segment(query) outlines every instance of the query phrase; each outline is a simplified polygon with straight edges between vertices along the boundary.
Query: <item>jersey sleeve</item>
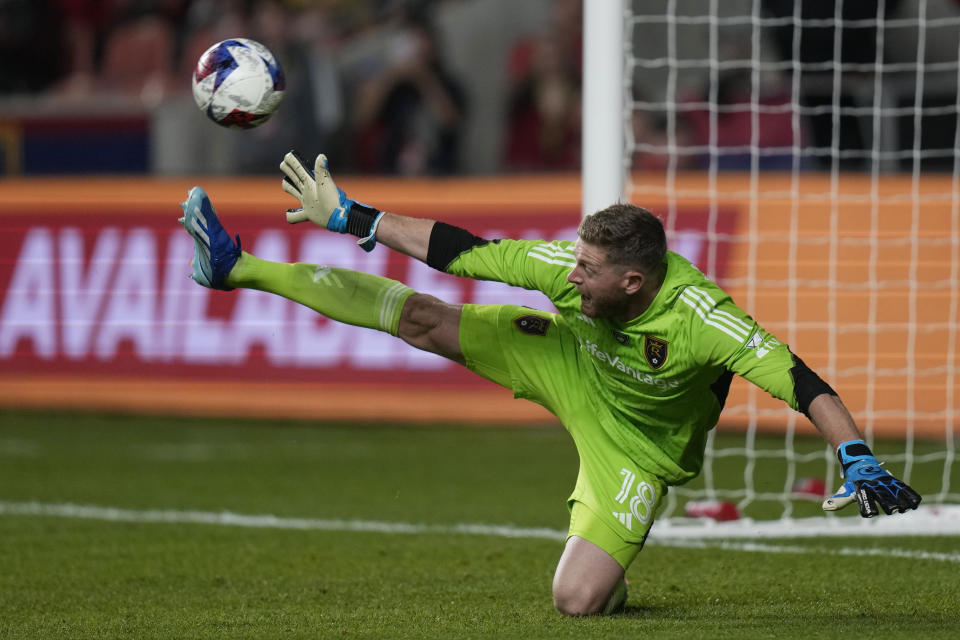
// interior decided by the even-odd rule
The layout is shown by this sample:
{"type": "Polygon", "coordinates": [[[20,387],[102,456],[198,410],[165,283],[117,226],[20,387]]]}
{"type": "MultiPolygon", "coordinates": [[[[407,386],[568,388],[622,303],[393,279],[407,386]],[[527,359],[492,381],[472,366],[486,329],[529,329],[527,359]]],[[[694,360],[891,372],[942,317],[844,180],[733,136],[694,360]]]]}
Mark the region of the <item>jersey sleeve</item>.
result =
{"type": "Polygon", "coordinates": [[[685,305],[692,310],[690,327],[695,356],[701,365],[722,367],[744,378],[797,410],[805,410],[798,402],[793,370],[797,362],[789,347],[764,329],[739,307],[720,289],[695,286],[687,286],[679,296],[678,304],[685,305]]]}
{"type": "Polygon", "coordinates": [[[572,241],[556,241],[552,242],[524,240],[501,239],[472,247],[462,252],[446,266],[445,272],[476,279],[497,281],[531,290],[539,290],[555,301],[569,294],[572,288],[566,277],[575,265],[572,241]]]}

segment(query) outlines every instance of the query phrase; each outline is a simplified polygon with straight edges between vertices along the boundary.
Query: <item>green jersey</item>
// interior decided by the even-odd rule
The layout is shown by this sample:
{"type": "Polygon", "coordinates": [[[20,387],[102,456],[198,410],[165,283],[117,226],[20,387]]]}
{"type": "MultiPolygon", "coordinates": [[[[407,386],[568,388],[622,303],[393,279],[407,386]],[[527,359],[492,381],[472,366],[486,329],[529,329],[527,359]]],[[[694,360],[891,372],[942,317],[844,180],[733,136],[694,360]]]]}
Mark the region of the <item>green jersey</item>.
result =
{"type": "Polygon", "coordinates": [[[547,242],[505,239],[476,246],[460,254],[445,268],[448,273],[479,279],[497,281],[543,292],[553,302],[563,320],[574,333],[584,356],[577,359],[578,377],[596,401],[598,419],[605,430],[633,459],[643,461],[644,467],[670,484],[683,483],[698,474],[702,465],[707,432],[717,424],[733,373],[741,376],[797,409],[792,370],[794,359],[787,346],[765,331],[724,292],[681,255],[667,252],[665,280],[651,305],[639,316],[625,323],[582,315],[580,293],[566,278],[575,264],[572,241],[547,242]]]}

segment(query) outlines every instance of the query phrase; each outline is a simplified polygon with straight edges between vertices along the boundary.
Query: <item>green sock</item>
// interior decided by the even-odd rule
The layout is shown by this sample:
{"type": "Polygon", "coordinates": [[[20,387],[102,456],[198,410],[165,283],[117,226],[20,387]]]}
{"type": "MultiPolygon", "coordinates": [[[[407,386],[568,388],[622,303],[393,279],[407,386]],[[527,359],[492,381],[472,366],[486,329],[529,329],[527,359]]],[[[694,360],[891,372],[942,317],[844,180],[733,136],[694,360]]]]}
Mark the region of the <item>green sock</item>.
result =
{"type": "Polygon", "coordinates": [[[347,324],[380,330],[396,336],[404,301],[416,292],[399,282],[375,275],[339,268],[302,263],[289,264],[266,261],[244,252],[225,280],[229,287],[255,289],[274,293],[311,308],[329,318],[347,324]]]}

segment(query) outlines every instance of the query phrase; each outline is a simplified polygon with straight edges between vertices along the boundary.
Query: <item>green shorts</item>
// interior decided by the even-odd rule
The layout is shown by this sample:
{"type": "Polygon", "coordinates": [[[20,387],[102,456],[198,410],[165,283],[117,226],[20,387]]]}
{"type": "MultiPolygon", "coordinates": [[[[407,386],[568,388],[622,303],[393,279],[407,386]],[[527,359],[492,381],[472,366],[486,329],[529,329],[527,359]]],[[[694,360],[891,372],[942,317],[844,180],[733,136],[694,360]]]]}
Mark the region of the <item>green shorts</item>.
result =
{"type": "Polygon", "coordinates": [[[655,517],[664,501],[668,487],[660,478],[646,471],[619,447],[598,419],[599,408],[590,396],[592,390],[583,384],[580,366],[581,350],[575,336],[559,315],[512,305],[467,305],[463,307],[459,333],[460,347],[469,369],[490,380],[513,391],[515,396],[539,403],[557,416],[573,438],[580,458],[580,467],[576,486],[568,501],[571,516],[569,534],[584,538],[605,550],[626,569],[640,551],[655,517]]]}

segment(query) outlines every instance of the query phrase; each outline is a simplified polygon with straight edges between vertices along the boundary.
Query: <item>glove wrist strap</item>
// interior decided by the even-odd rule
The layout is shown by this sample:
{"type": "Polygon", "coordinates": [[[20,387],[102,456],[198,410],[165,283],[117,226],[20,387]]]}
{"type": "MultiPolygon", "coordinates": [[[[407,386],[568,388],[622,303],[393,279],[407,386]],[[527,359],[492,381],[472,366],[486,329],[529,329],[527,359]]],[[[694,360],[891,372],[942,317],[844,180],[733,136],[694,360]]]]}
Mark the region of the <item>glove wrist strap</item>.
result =
{"type": "Polygon", "coordinates": [[[347,218],[345,232],[360,238],[365,238],[369,236],[375,220],[380,212],[376,209],[360,203],[353,202],[349,208],[347,218]]]}
{"type": "Polygon", "coordinates": [[[875,457],[871,450],[863,440],[852,440],[840,444],[837,449],[837,456],[843,470],[845,476],[848,469],[852,465],[867,458],[875,457]]]}
{"type": "Polygon", "coordinates": [[[376,236],[377,228],[382,218],[385,214],[385,212],[378,212],[373,221],[370,227],[369,233],[366,237],[362,237],[357,243],[365,252],[370,252],[376,247],[376,236]]]}

